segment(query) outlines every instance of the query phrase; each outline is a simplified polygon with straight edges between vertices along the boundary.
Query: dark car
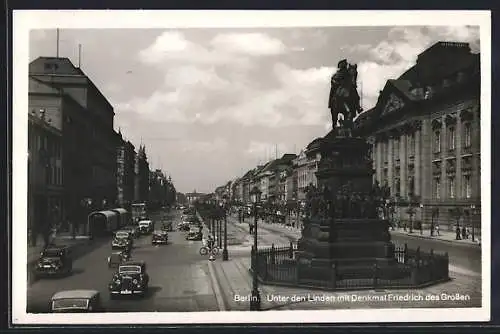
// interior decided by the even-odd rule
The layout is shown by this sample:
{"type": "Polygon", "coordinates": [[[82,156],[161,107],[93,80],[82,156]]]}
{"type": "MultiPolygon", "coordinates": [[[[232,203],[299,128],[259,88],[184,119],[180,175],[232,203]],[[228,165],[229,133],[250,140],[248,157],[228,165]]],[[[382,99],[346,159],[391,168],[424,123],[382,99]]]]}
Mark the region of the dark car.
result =
{"type": "Polygon", "coordinates": [[[172,232],[173,230],[173,226],[172,222],[167,222],[169,223],[163,223],[162,226],[162,231],[172,232]]]}
{"type": "Polygon", "coordinates": [[[152,242],[151,240],[152,245],[167,244],[168,244],[168,232],[162,230],[160,231],[154,231],[152,237],[152,242]]]}
{"type": "Polygon", "coordinates": [[[133,226],[126,226],[121,229],[124,231],[126,231],[130,233],[132,238],[133,239],[138,237],[138,232],[137,227],[133,226]]]}
{"type": "Polygon", "coordinates": [[[195,241],[201,241],[203,237],[203,234],[201,232],[197,231],[195,231],[191,230],[191,231],[187,233],[186,238],[186,240],[195,241]]]}
{"type": "Polygon", "coordinates": [[[108,257],[108,267],[111,268],[116,268],[121,264],[127,261],[129,261],[131,256],[130,253],[125,250],[122,250],[114,252],[108,257]]]}
{"type": "Polygon", "coordinates": [[[99,291],[93,290],[67,290],[65,291],[61,291],[54,294],[51,299],[50,310],[53,313],[77,313],[100,312],[104,311],[99,291]]]}
{"type": "Polygon", "coordinates": [[[116,273],[115,272],[109,285],[110,298],[114,298],[118,296],[131,296],[133,295],[144,296],[147,291],[149,282],[149,276],[146,271],[146,263],[143,261],[128,261],[120,264],[116,273]]]}
{"type": "Polygon", "coordinates": [[[49,246],[42,251],[40,258],[36,265],[34,269],[34,274],[36,278],[70,274],[72,271],[72,260],[70,256],[68,246],[49,246]]]}
{"type": "Polygon", "coordinates": [[[112,249],[116,249],[129,251],[132,249],[133,245],[132,239],[128,237],[124,237],[122,234],[118,234],[119,232],[116,233],[111,243],[111,245],[112,249]]]}

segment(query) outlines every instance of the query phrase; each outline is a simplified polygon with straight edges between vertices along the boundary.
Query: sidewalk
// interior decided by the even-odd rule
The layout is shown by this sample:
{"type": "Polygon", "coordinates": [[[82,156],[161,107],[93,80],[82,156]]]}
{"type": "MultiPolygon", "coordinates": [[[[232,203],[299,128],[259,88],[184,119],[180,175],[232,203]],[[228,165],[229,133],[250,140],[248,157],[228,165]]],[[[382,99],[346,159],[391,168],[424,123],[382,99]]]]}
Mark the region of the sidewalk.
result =
{"type": "MultiPolygon", "coordinates": [[[[481,278],[472,277],[458,273],[451,273],[453,280],[422,289],[336,291],[338,292],[259,284],[262,310],[290,310],[294,309],[305,310],[310,309],[315,310],[330,309],[394,308],[437,307],[479,307],[481,303],[481,278]],[[417,295],[422,296],[422,300],[416,301],[395,301],[365,300],[373,296],[386,296],[390,294],[404,296],[409,294],[413,296],[417,295]],[[426,300],[425,296],[446,294],[454,296],[459,292],[462,296],[468,296],[469,300],[465,301],[454,301],[450,299],[438,301],[432,300],[426,300]],[[312,301],[311,298],[323,298],[323,300],[312,301]]],[[[249,271],[250,261],[249,257],[238,257],[225,262],[217,259],[209,266],[214,285],[214,290],[221,310],[234,311],[248,311],[252,287],[252,277],[249,271]]]]}
{"type": "Polygon", "coordinates": [[[423,230],[421,235],[420,230],[414,230],[412,234],[407,231],[404,231],[404,229],[398,229],[394,230],[389,230],[390,233],[396,235],[403,235],[415,238],[435,240],[452,243],[459,244],[474,246],[481,246],[480,239],[476,236],[474,243],[471,238],[467,239],[456,240],[456,233],[452,231],[440,231],[440,235],[436,235],[434,232],[434,236],[430,236],[430,230],[423,230]]]}
{"type": "MultiPolygon", "coordinates": [[[[435,240],[445,242],[479,247],[482,244],[478,241],[481,240],[476,237],[474,243],[471,239],[459,240],[455,239],[456,235],[455,232],[449,231],[440,231],[440,235],[430,236],[430,230],[423,230],[423,234],[421,235],[419,230],[414,230],[412,234],[402,229],[394,230],[395,231],[389,230],[392,235],[403,235],[414,238],[435,240]]],[[[259,220],[259,229],[263,229],[277,233],[280,233],[287,236],[293,241],[298,240],[301,236],[301,232],[300,228],[296,228],[276,223],[265,223],[259,220]]]]}

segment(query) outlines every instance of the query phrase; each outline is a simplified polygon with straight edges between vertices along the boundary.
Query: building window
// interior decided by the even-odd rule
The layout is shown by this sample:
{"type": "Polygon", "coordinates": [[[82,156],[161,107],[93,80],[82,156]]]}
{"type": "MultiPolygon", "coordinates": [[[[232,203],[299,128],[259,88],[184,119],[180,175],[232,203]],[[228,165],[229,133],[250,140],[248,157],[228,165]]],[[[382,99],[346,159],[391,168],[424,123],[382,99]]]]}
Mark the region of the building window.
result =
{"type": "Polygon", "coordinates": [[[449,150],[454,150],[456,146],[455,144],[456,144],[455,140],[456,140],[455,128],[454,127],[450,127],[448,130],[448,146],[449,150]]]}
{"type": "Polygon", "coordinates": [[[454,199],[455,197],[455,178],[454,176],[450,176],[448,180],[449,192],[449,198],[454,199]]]}
{"type": "Polygon", "coordinates": [[[469,123],[465,123],[464,128],[464,146],[465,148],[469,148],[471,145],[471,124],[469,123]]]}
{"type": "Polygon", "coordinates": [[[441,132],[439,131],[435,131],[434,134],[434,151],[435,153],[439,153],[441,150],[441,132]]]}
{"type": "Polygon", "coordinates": [[[463,185],[464,189],[464,197],[468,199],[471,198],[472,193],[471,182],[471,176],[469,175],[464,175],[463,185]]]}
{"type": "Polygon", "coordinates": [[[434,179],[435,180],[434,185],[434,196],[437,200],[438,199],[440,198],[441,186],[441,181],[439,177],[434,179]]]}

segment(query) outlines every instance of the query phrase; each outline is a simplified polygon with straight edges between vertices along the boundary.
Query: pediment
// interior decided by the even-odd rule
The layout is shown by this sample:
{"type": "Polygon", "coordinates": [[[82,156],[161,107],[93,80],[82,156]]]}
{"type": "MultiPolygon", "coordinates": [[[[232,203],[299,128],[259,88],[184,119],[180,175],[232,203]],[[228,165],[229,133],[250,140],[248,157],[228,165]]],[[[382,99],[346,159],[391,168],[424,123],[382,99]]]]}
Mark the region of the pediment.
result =
{"type": "Polygon", "coordinates": [[[391,93],[389,96],[385,105],[382,112],[382,116],[387,114],[392,113],[401,109],[404,108],[405,104],[403,100],[395,94],[391,93]]]}

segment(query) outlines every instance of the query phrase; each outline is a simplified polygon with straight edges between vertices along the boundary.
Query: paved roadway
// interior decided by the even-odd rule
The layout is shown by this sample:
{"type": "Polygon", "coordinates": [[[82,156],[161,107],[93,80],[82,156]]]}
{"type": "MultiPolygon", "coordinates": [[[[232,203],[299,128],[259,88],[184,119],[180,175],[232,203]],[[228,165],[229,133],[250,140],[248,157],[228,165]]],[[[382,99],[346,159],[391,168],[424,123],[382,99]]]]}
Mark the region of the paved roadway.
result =
{"type": "MultiPolygon", "coordinates": [[[[218,310],[215,296],[210,278],[207,259],[198,255],[201,242],[185,241],[185,232],[175,231],[169,233],[169,245],[151,246],[151,236],[143,236],[135,240],[135,247],[132,253],[132,259],[143,260],[147,262],[147,270],[150,276],[150,288],[144,299],[136,298],[109,300],[108,285],[114,270],[107,268],[107,258],[111,251],[110,243],[106,243],[74,262],[74,273],[70,277],[55,279],[42,279],[28,287],[28,301],[27,311],[32,313],[39,312],[47,312],[49,300],[55,292],[70,289],[95,289],[101,292],[104,308],[109,312],[146,312],[161,311],[165,312],[192,311],[214,311],[218,310]]],[[[176,211],[166,218],[174,221],[174,229],[181,215],[176,211]]],[[[160,218],[158,213],[151,218],[154,220],[160,218]]],[[[156,224],[159,229],[160,224],[156,224]]]]}

